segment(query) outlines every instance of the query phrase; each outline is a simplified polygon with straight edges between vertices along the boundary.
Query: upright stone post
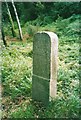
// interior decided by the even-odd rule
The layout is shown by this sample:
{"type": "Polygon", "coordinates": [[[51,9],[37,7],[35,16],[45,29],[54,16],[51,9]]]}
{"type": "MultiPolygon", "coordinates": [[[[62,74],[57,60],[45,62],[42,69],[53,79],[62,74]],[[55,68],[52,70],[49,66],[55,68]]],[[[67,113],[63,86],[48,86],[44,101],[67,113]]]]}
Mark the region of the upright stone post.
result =
{"type": "Polygon", "coordinates": [[[57,61],[58,51],[58,38],[56,34],[52,32],[48,32],[44,31],[42,32],[38,32],[38,33],[34,35],[33,44],[33,68],[32,85],[32,98],[35,100],[42,102],[43,104],[47,105],[50,99],[50,98],[54,98],[56,96],[57,86],[57,67],[58,59],[57,61]]]}

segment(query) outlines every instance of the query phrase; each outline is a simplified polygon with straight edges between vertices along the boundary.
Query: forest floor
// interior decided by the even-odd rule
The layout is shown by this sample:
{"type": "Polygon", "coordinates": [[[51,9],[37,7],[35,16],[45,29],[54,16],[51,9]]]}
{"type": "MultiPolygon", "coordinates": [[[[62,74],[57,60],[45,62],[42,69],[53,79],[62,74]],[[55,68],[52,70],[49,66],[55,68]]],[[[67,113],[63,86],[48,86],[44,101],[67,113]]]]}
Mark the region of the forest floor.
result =
{"type": "MultiPolygon", "coordinates": [[[[50,104],[46,107],[43,106],[42,103],[37,103],[39,102],[32,101],[31,93],[33,92],[31,90],[32,86],[32,67],[33,47],[33,38],[28,35],[24,34],[24,41],[20,41],[9,37],[11,36],[7,36],[8,47],[6,49],[3,45],[1,54],[2,60],[2,71],[1,69],[2,75],[2,102],[2,118],[69,118],[78,118],[79,116],[79,62],[78,64],[79,58],[79,36],[72,31],[71,27],[74,23],[75,22],[77,25],[77,20],[71,23],[66,23],[68,24],[66,28],[67,32],[63,31],[64,27],[57,30],[59,22],[56,23],[57,28],[55,27],[57,35],[58,35],[59,39],[59,45],[58,50],[59,48],[58,59],[58,70],[57,89],[57,97],[52,101],[48,103],[50,104]],[[68,33],[69,35],[65,34],[68,33]]],[[[39,29],[43,30],[47,29],[51,31],[54,27],[53,24],[51,24],[46,26],[39,29]],[[50,25],[50,30],[49,28],[50,25]]],[[[63,24],[63,20],[62,22],[61,26],[63,24]]],[[[65,22],[69,20],[67,18],[67,20],[65,22]]],[[[73,29],[76,30],[76,28],[73,29]]]]}

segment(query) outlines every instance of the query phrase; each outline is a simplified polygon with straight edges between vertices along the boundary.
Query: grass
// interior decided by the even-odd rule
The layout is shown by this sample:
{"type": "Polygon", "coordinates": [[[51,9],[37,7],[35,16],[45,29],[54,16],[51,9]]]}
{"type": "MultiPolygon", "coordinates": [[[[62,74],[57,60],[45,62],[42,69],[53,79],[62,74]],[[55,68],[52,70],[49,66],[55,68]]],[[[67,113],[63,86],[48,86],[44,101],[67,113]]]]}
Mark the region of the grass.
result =
{"type": "Polygon", "coordinates": [[[34,101],[33,102],[31,97],[32,77],[32,58],[33,54],[32,45],[32,37],[29,36],[24,42],[10,41],[8,40],[9,47],[5,48],[6,47],[2,47],[2,52],[1,56],[3,61],[2,62],[2,71],[1,69],[2,75],[2,109],[3,107],[2,113],[2,117],[5,118],[65,118],[74,118],[79,117],[79,101],[80,103],[79,96],[79,63],[78,65],[79,57],[79,45],[78,40],[79,42],[78,31],[75,35],[76,28],[71,27],[76,23],[78,25],[77,19],[75,19],[71,22],[72,17],[64,20],[57,20],[54,24],[54,22],[45,26],[41,26],[38,30],[49,30],[57,33],[59,37],[59,48],[58,63],[59,63],[58,67],[57,92],[57,96],[55,100],[51,101],[47,107],[46,108],[40,103],[34,101]],[[64,29],[63,31],[64,27],[65,25],[65,31],[64,29]],[[63,23],[65,22],[66,24],[63,23]],[[61,24],[61,29],[60,27],[61,24]],[[71,31],[73,32],[69,32],[70,31],[71,31]]]}

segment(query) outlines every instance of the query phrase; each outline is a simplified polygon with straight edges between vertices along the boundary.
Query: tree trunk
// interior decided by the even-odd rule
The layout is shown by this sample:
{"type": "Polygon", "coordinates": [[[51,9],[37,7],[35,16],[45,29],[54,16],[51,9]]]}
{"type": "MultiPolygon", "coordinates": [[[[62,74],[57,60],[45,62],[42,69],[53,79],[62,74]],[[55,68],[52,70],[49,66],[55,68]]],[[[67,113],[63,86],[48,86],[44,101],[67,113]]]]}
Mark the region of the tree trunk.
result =
{"type": "Polygon", "coordinates": [[[14,27],[14,25],[11,15],[8,5],[6,1],[7,0],[5,0],[8,13],[9,18],[11,25],[11,29],[13,37],[17,36],[16,35],[14,27]]]}
{"type": "Polygon", "coordinates": [[[7,47],[7,43],[5,37],[3,26],[4,25],[1,25],[1,29],[2,39],[5,46],[6,47],[7,47]]]}
{"type": "Polygon", "coordinates": [[[20,40],[23,40],[22,32],[19,20],[16,8],[14,4],[13,0],[12,1],[12,3],[16,17],[18,27],[20,40]]]}

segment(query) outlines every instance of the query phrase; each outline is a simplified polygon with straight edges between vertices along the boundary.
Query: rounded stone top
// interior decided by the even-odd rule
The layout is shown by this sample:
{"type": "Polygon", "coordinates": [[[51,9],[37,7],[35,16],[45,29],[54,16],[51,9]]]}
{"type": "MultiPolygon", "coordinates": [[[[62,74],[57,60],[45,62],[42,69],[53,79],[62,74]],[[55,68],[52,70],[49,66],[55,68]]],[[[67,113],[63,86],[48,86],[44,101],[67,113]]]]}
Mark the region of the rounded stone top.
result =
{"type": "Polygon", "coordinates": [[[54,32],[46,31],[39,31],[35,34],[39,33],[38,34],[44,33],[42,34],[46,34],[52,39],[50,40],[54,40],[58,41],[58,37],[54,32]]]}

